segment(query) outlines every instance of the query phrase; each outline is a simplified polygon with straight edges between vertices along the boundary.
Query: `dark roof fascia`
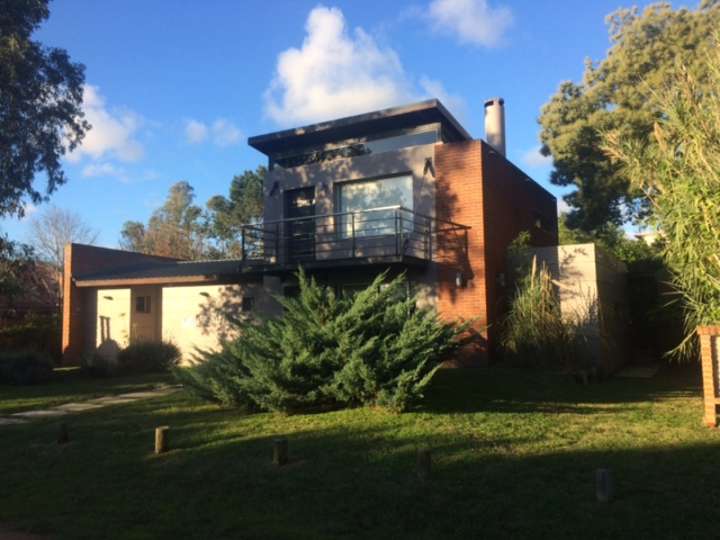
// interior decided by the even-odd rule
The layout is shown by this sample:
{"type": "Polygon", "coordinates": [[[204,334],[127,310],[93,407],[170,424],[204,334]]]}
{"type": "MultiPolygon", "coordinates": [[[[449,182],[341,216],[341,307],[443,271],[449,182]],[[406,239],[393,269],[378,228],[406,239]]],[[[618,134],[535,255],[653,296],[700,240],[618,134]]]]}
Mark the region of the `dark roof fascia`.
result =
{"type": "Polygon", "coordinates": [[[221,280],[225,276],[237,275],[240,271],[241,260],[229,259],[231,260],[203,261],[181,261],[174,263],[155,263],[136,265],[129,267],[124,267],[113,271],[73,276],[76,285],[81,287],[96,286],[120,286],[124,284],[135,284],[133,285],[189,282],[204,282],[221,280]]]}
{"type": "Polygon", "coordinates": [[[473,140],[471,136],[438,99],[431,99],[424,101],[314,124],[306,126],[255,136],[248,139],[248,144],[263,153],[269,155],[296,147],[305,147],[350,138],[361,133],[370,133],[440,122],[449,134],[458,141],[473,140]]]}

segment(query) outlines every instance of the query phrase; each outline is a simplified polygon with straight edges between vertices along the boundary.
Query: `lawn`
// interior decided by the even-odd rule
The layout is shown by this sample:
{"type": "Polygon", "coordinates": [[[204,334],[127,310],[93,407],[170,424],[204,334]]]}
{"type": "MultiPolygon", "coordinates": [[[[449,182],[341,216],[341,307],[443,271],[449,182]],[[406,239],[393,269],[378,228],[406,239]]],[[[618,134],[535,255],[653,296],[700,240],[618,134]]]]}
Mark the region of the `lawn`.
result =
{"type": "Polygon", "coordinates": [[[20,386],[0,386],[0,415],[51,407],[74,401],[80,401],[108,395],[147,390],[160,383],[172,381],[168,375],[156,374],[131,375],[111,378],[91,378],[87,376],[78,368],[63,368],[55,370],[53,381],[42,385],[20,386]]]}
{"type": "Polygon", "coordinates": [[[715,538],[720,520],[720,433],[702,426],[698,376],[694,370],[668,370],[652,380],[612,380],[584,387],[559,376],[524,370],[484,369],[440,372],[421,411],[399,415],[367,408],[313,415],[243,414],[193,400],[183,393],[78,415],[70,420],[71,444],[56,445],[57,420],[2,428],[0,522],[60,538],[294,538],[554,538],[610,537],[715,538]],[[610,466],[616,480],[616,500],[603,506],[594,500],[594,469],[610,466]],[[288,436],[292,462],[281,469],[271,465],[272,438],[288,436]],[[425,484],[414,476],[416,449],[432,448],[433,474],[425,484]],[[172,451],[159,457],[152,454],[153,427],[170,424],[172,451]]]}

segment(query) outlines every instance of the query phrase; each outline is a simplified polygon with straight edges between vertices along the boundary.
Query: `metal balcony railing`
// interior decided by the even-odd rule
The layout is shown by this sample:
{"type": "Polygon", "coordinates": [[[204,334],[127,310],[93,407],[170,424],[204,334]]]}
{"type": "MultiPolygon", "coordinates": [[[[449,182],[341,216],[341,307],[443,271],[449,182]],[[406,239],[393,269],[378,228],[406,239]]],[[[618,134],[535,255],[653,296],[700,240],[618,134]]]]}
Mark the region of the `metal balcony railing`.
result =
{"type": "Polygon", "coordinates": [[[300,263],[330,263],[355,259],[376,260],[391,260],[412,259],[418,261],[459,262],[467,257],[467,234],[470,227],[420,214],[398,205],[359,211],[293,218],[259,224],[250,224],[242,226],[242,261],[262,263],[270,265],[287,265],[296,266],[300,263]]]}

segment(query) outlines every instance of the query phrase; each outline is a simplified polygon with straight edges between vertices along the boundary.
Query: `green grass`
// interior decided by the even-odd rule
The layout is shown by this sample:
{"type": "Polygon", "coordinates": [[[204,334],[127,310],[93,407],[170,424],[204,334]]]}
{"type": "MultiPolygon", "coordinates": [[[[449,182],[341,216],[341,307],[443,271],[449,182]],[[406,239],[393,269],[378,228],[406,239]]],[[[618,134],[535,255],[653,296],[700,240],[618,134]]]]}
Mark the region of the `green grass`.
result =
{"type": "Polygon", "coordinates": [[[708,538],[716,536],[720,515],[720,433],[701,426],[702,409],[696,372],[670,370],[653,380],[612,380],[584,388],[558,376],[533,371],[492,369],[440,372],[421,411],[400,415],[367,408],[312,415],[242,414],[192,400],[183,393],[82,414],[70,419],[71,444],[56,445],[57,420],[2,428],[0,451],[0,522],[61,538],[294,538],[553,538],[616,537],[708,538]],[[594,469],[610,466],[616,479],[617,500],[605,506],[594,502],[594,469]],[[428,445],[433,451],[433,475],[424,485],[414,477],[416,448],[428,445]],[[289,437],[292,462],[279,470],[270,464],[272,438],[281,435],[289,437]],[[154,426],[170,424],[172,450],[163,456],[152,456],[154,426]]]}
{"type": "Polygon", "coordinates": [[[0,385],[0,415],[5,415],[17,412],[47,408],[75,401],[81,401],[103,396],[150,389],[158,383],[171,381],[170,376],[161,374],[149,374],[102,378],[91,378],[83,374],[79,368],[61,368],[55,370],[55,377],[50,383],[24,386],[0,385]]]}

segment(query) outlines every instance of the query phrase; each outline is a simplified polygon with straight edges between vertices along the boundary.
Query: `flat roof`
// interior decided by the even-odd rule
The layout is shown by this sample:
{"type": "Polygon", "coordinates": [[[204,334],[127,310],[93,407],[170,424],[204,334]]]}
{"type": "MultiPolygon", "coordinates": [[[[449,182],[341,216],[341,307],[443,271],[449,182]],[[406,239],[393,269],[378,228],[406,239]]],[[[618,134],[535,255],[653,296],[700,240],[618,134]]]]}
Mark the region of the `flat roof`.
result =
{"type": "Polygon", "coordinates": [[[97,286],[121,286],[125,284],[158,283],[201,282],[214,281],[226,276],[236,275],[240,273],[241,260],[231,259],[224,260],[200,261],[185,261],[165,262],[151,261],[115,270],[74,276],[76,285],[80,287],[97,286]]]}
{"type": "Polygon", "coordinates": [[[312,146],[369,134],[424,125],[432,123],[440,123],[453,141],[472,140],[471,136],[437,98],[405,105],[366,113],[251,137],[247,140],[249,145],[267,155],[285,152],[294,148],[312,146]]]}

